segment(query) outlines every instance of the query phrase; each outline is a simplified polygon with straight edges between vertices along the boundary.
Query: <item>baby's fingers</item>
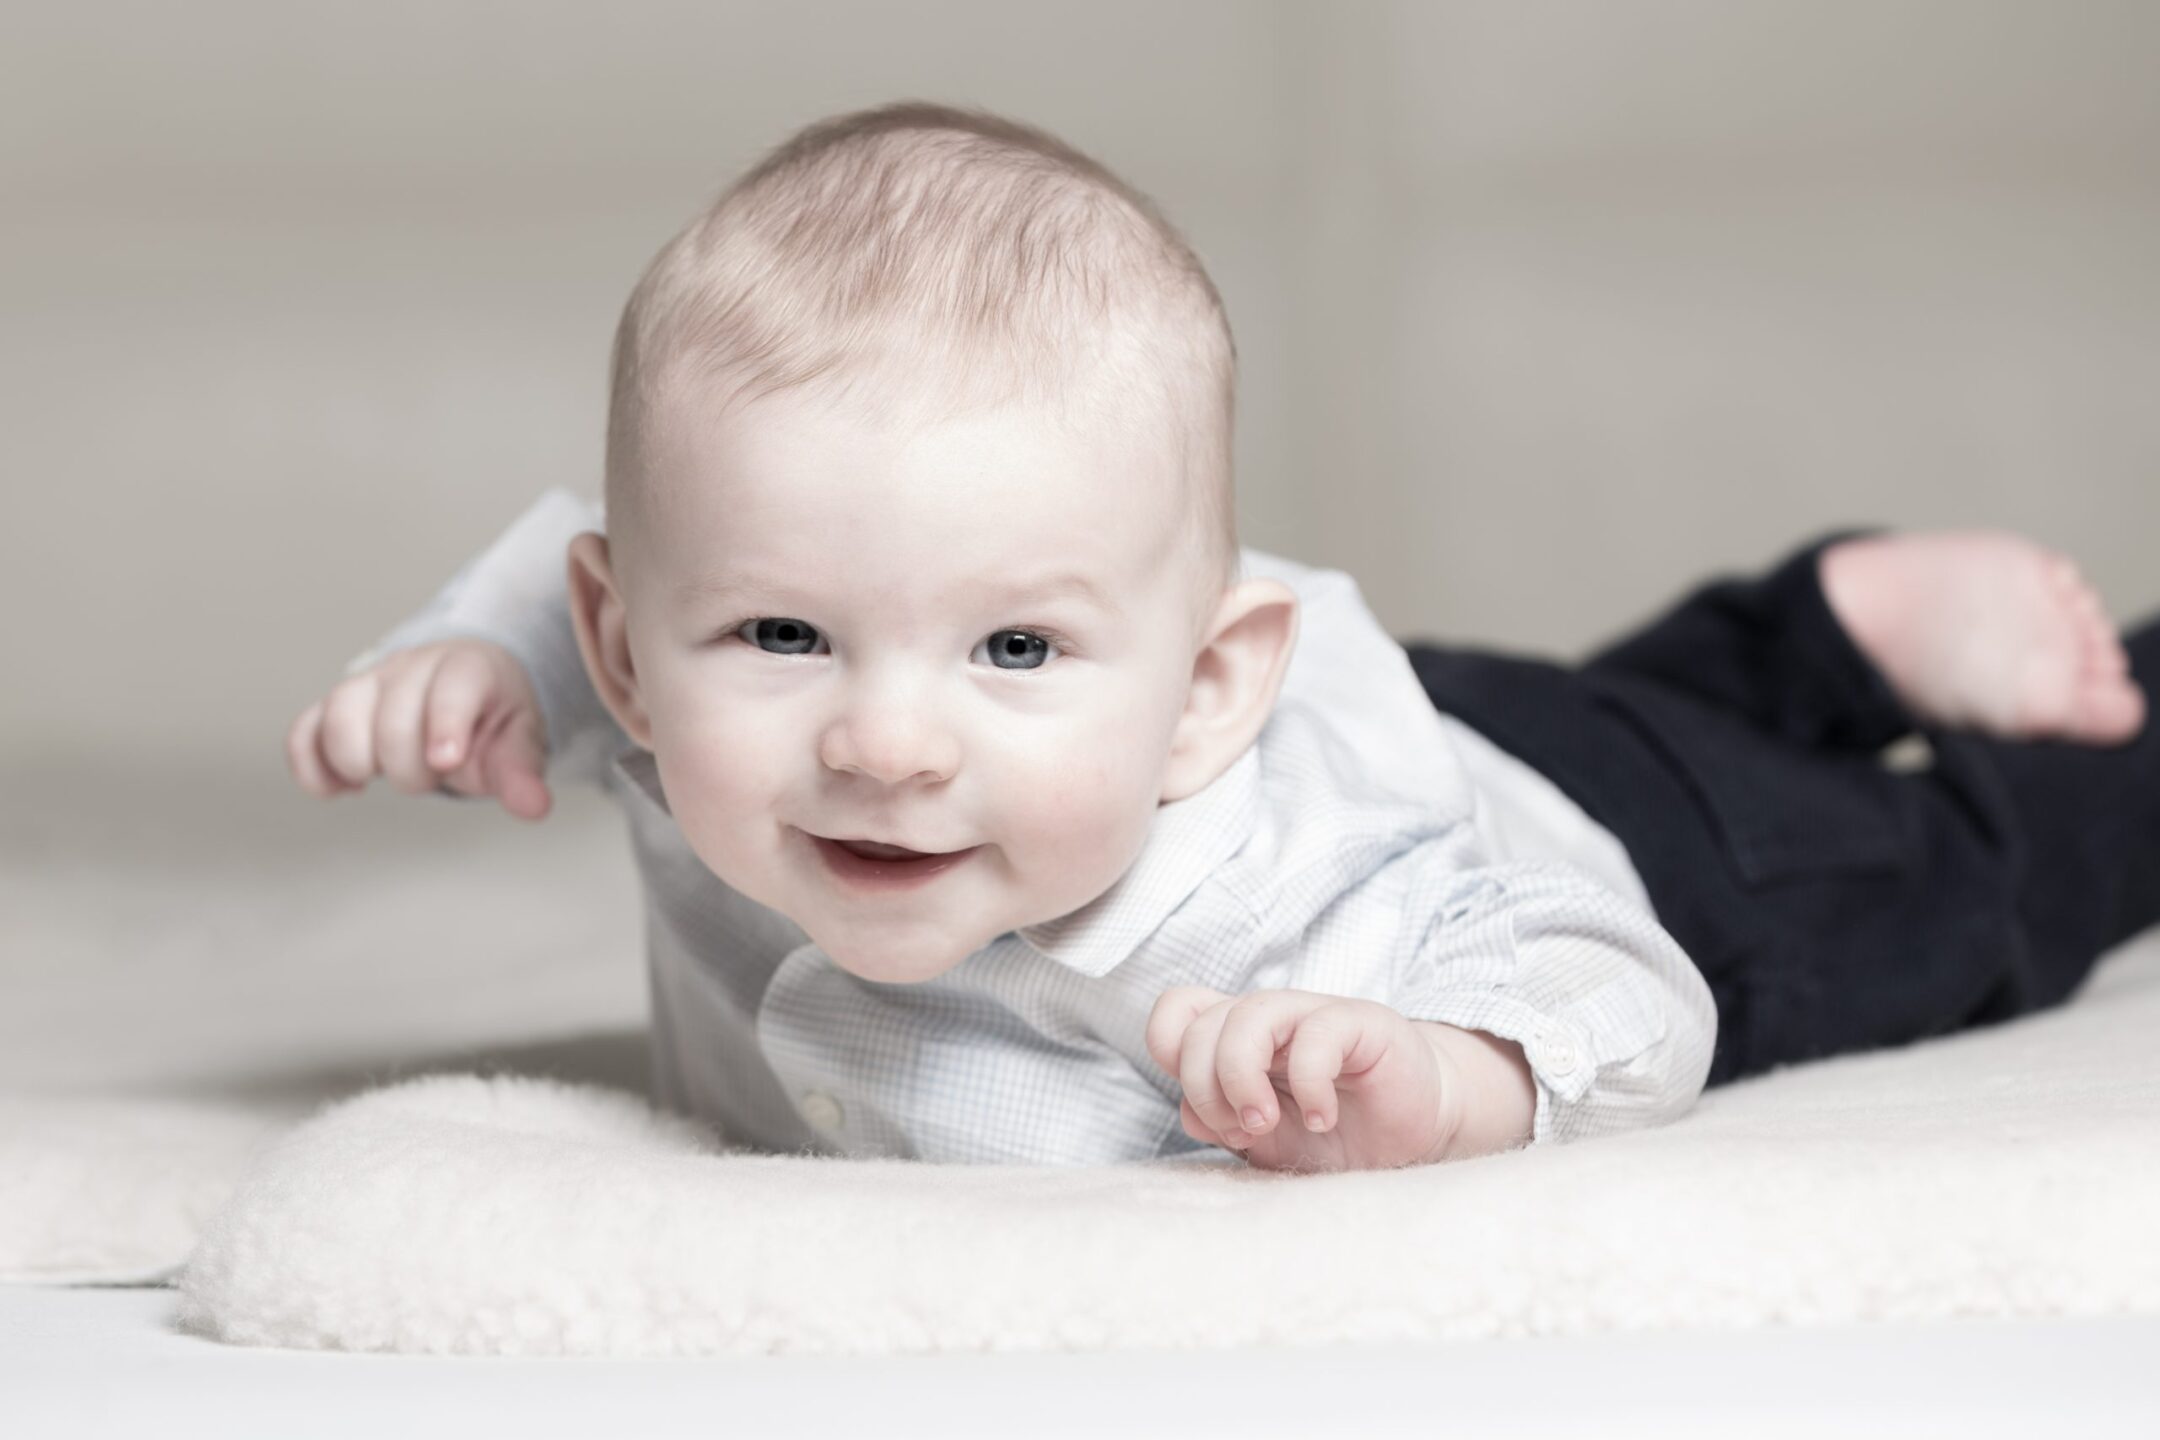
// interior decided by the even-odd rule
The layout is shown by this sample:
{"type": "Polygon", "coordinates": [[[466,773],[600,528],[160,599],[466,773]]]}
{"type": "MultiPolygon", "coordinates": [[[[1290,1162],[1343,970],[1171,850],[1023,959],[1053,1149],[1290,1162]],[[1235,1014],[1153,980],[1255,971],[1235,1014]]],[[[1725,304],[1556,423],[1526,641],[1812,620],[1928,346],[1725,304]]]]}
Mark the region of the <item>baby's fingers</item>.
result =
{"type": "Polygon", "coordinates": [[[1339,1002],[1307,1015],[1290,1043],[1286,1057],[1286,1077],[1307,1129],[1321,1133],[1334,1127],[1340,1115],[1336,1081],[1365,1038],[1366,1029],[1354,1003],[1339,1002]]]}
{"type": "Polygon", "coordinates": [[[298,784],[309,793],[322,798],[329,798],[361,788],[345,781],[333,771],[321,749],[325,703],[318,700],[301,713],[289,729],[286,741],[288,768],[298,784]]]}
{"type": "Polygon", "coordinates": [[[483,792],[495,795],[506,811],[522,819],[539,820],[547,814],[551,801],[544,779],[545,749],[540,720],[528,710],[507,711],[499,731],[476,739],[482,773],[483,792]]]}
{"type": "Polygon", "coordinates": [[[1169,988],[1158,997],[1145,1027],[1144,1042],[1151,1057],[1164,1072],[1173,1076],[1179,1073],[1184,1035],[1196,1017],[1227,997],[1222,992],[1207,987],[1186,985],[1169,988]]]}
{"type": "Polygon", "coordinates": [[[1220,1084],[1218,1046],[1223,1026],[1234,1002],[1225,1000],[1202,1012],[1186,1029],[1180,1054],[1178,1075],[1185,1102],[1191,1106],[1206,1126],[1220,1134],[1233,1149],[1249,1142],[1250,1138],[1242,1126],[1236,1106],[1226,1097],[1220,1084]]]}
{"type": "Polygon", "coordinates": [[[514,658],[492,644],[478,643],[453,647],[438,668],[429,692],[425,737],[427,764],[446,773],[445,783],[459,794],[496,796],[507,812],[529,821],[544,818],[551,802],[544,775],[548,752],[544,723],[528,681],[514,658]]]}
{"type": "Polygon", "coordinates": [[[380,684],[376,672],[366,671],[341,681],[330,690],[323,703],[318,751],[329,774],[350,788],[363,789],[376,773],[374,723],[380,684]]]}
{"type": "Polygon", "coordinates": [[[1183,1129],[1188,1136],[1203,1143],[1229,1148],[1233,1148],[1226,1137],[1205,1122],[1193,1108],[1190,1101],[1181,1097],[1180,1104],[1180,1115],[1183,1129]]]}
{"type": "Polygon", "coordinates": [[[422,795],[437,788],[437,774],[423,750],[431,696],[438,675],[447,668],[448,652],[421,647],[401,656],[383,669],[374,723],[374,747],[377,764],[395,789],[406,795],[422,795]]]}
{"type": "Polygon", "coordinates": [[[500,679],[483,652],[472,646],[450,647],[429,677],[417,733],[418,758],[432,776],[440,774],[461,794],[487,793],[484,738],[480,733],[485,711],[499,697],[500,679]]]}
{"type": "Polygon", "coordinates": [[[1293,989],[1252,992],[1231,1003],[1216,1043],[1216,1081],[1237,1126],[1254,1136],[1269,1132],[1279,1117],[1280,1099],[1269,1074],[1277,1053],[1295,1033],[1304,1014],[1330,1002],[1328,997],[1293,989]]]}

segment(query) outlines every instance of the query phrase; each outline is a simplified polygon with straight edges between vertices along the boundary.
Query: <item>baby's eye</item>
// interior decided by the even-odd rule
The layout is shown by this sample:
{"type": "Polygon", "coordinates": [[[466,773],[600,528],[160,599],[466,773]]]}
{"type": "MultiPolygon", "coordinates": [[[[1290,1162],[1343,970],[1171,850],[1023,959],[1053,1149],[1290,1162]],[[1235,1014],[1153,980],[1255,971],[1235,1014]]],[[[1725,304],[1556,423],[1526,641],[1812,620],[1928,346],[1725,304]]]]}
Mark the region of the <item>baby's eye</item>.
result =
{"type": "Polygon", "coordinates": [[[789,618],[763,618],[745,622],[736,632],[752,645],[773,654],[809,654],[822,643],[818,631],[804,622],[789,618]]]}
{"type": "Polygon", "coordinates": [[[990,663],[997,667],[1012,670],[1024,670],[1037,668],[1046,663],[1051,646],[1044,637],[1030,631],[1009,629],[994,632],[984,640],[977,653],[987,650],[990,663]]]}

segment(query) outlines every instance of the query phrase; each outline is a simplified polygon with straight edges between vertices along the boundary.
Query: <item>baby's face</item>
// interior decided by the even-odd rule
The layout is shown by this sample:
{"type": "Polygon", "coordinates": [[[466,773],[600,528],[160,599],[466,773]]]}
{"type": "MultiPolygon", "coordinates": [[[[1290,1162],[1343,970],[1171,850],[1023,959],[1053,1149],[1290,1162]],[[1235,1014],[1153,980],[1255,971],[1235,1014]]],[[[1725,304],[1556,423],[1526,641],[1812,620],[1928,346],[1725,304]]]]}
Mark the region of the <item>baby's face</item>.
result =
{"type": "Polygon", "coordinates": [[[683,416],[653,448],[660,501],[635,577],[625,576],[628,638],[668,804],[693,850],[729,886],[789,916],[845,970],[871,980],[909,982],[937,976],[1001,933],[1068,913],[1104,892],[1135,860],[1162,794],[1171,740],[1190,688],[1197,643],[1194,570],[1203,557],[1184,524],[1176,452],[1111,420],[1068,429],[1052,416],[1020,407],[905,425],[800,392],[784,392],[719,418],[683,416]],[[878,859],[880,846],[936,857],[878,859]]]}

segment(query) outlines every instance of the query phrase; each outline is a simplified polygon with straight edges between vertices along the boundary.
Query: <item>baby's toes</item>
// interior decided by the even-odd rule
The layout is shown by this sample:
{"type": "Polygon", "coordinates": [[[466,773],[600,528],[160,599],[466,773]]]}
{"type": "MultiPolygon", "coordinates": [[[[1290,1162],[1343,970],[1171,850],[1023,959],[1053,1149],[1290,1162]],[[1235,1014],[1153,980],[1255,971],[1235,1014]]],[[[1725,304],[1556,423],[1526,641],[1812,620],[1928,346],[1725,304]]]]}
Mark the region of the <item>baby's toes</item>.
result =
{"type": "Polygon", "coordinates": [[[2091,636],[2081,657],[2081,668],[2087,673],[2108,676],[2126,676],[2129,671],[2129,658],[2119,639],[2111,628],[2103,626],[2091,636]]]}
{"type": "Polygon", "coordinates": [[[2079,632],[2081,668],[2088,672],[2106,675],[2123,675],[2129,671],[2129,659],[2118,633],[2097,596],[2087,592],[2088,598],[2079,604],[2079,632]]]}
{"type": "Polygon", "coordinates": [[[2070,716],[2065,728],[2070,738],[2093,744],[2108,745],[2123,743],[2137,736],[2145,723],[2147,704],[2142,688],[2126,674],[2087,672],[2076,682],[2070,716]]]}
{"type": "Polygon", "coordinates": [[[2110,634],[2093,643],[2082,658],[2081,671],[2088,677],[2129,682],[2130,659],[2117,638],[2110,634]]]}
{"type": "Polygon", "coordinates": [[[2045,588],[2061,605],[2065,612],[2082,620],[2088,617],[2104,617],[2104,609],[2099,594],[2074,560],[2062,553],[2042,550],[2040,567],[2045,579],[2045,588]]]}
{"type": "Polygon", "coordinates": [[[2099,596],[2078,562],[2066,553],[2035,544],[2035,548],[2042,559],[2042,568],[2049,580],[2061,593],[2075,598],[2082,604],[2098,606],[2099,596]]]}

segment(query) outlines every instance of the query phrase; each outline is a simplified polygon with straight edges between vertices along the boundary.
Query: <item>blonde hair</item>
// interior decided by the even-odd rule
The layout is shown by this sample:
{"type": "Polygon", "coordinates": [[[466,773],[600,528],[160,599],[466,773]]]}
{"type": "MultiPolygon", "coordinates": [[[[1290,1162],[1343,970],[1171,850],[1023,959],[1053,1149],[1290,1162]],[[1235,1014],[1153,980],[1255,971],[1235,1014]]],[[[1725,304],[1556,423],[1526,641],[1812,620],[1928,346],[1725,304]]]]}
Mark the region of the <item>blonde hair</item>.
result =
{"type": "Polygon", "coordinates": [[[605,481],[610,529],[638,513],[647,488],[646,438],[653,414],[687,386],[731,404],[812,383],[851,388],[874,375],[882,394],[969,404],[1014,399],[1054,404],[1084,379],[1122,415],[1163,417],[1181,447],[1187,507],[1217,591],[1236,578],[1237,554],[1231,459],[1236,354],[1221,299],[1192,248],[1148,199],[1098,163],[1041,130],[981,111],[908,101],[822,120],[798,132],[740,178],[659,252],[630,296],[615,337],[605,481]]]}

